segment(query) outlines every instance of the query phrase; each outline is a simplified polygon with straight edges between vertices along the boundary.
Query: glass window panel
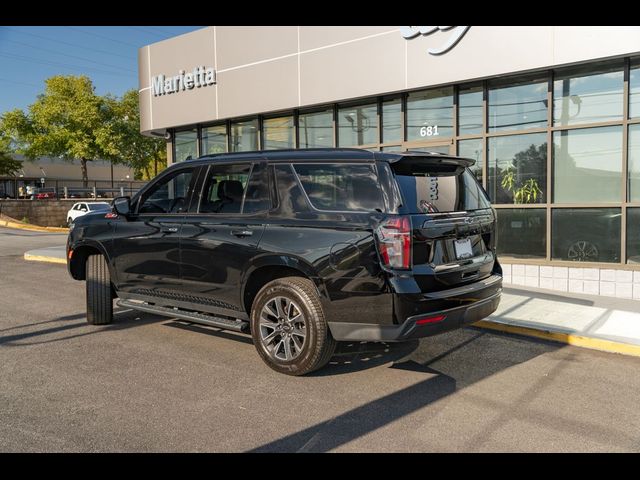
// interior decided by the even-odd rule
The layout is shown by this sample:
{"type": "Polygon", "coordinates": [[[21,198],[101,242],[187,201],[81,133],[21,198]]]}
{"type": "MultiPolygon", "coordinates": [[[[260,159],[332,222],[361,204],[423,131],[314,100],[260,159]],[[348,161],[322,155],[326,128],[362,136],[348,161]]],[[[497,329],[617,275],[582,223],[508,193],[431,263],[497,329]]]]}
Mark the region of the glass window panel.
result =
{"type": "Polygon", "coordinates": [[[288,116],[286,117],[281,117],[264,119],[263,123],[264,135],[264,150],[277,149],[286,149],[295,147],[294,137],[295,135],[293,117],[288,116]]]}
{"type": "Polygon", "coordinates": [[[381,147],[381,151],[384,152],[400,152],[402,151],[402,147],[399,145],[395,145],[393,146],[387,146],[381,147]]]}
{"type": "Polygon", "coordinates": [[[482,85],[465,89],[460,89],[458,100],[458,127],[459,135],[480,134],[483,130],[483,92],[482,85]]]}
{"type": "Polygon", "coordinates": [[[623,71],[621,67],[615,71],[592,73],[581,70],[554,75],[554,107],[553,111],[554,125],[564,126],[577,124],[618,120],[622,118],[623,102],[623,71]]]}
{"type": "Polygon", "coordinates": [[[546,203],[547,134],[543,133],[538,134],[516,135],[489,138],[488,149],[488,191],[493,203],[546,203]]]}
{"type": "Polygon", "coordinates": [[[382,211],[384,207],[377,176],[373,165],[310,165],[296,164],[294,168],[309,199],[314,207],[321,210],[346,211],[382,211]]]}
{"type": "Polygon", "coordinates": [[[632,118],[640,117],[640,65],[630,69],[629,93],[630,91],[629,117],[632,118]]]}
{"type": "Polygon", "coordinates": [[[629,200],[635,202],[640,201],[640,124],[629,125],[628,146],[628,166],[629,176],[628,180],[629,184],[629,200]]]}
{"type": "Polygon", "coordinates": [[[640,264],[640,208],[629,208],[627,211],[627,263],[640,264]]]}
{"type": "Polygon", "coordinates": [[[382,105],[382,138],[384,143],[399,141],[402,141],[402,127],[401,114],[402,116],[401,107],[401,99],[392,99],[394,100],[384,101],[382,105]]]}
{"type": "Polygon", "coordinates": [[[559,203],[596,202],[621,202],[622,138],[622,128],[618,126],[596,128],[558,131],[553,134],[554,143],[553,147],[554,163],[554,202],[559,203]]]}
{"type": "Polygon", "coordinates": [[[304,114],[300,114],[299,119],[299,136],[300,148],[320,148],[333,147],[333,114],[331,109],[324,111],[304,114]]]}
{"type": "Polygon", "coordinates": [[[204,213],[240,213],[244,194],[248,181],[251,165],[245,164],[240,165],[213,165],[210,169],[204,186],[203,193],[200,204],[199,212],[204,213]]]}
{"type": "Polygon", "coordinates": [[[483,139],[470,139],[468,140],[462,140],[458,142],[458,156],[474,159],[476,162],[470,169],[480,184],[482,184],[483,151],[483,139]]]}
{"type": "Polygon", "coordinates": [[[348,147],[379,143],[378,131],[377,108],[376,104],[340,108],[338,112],[338,145],[341,147],[348,147]]]}
{"type": "Polygon", "coordinates": [[[617,208],[579,208],[574,209],[552,209],[552,259],[558,260],[600,262],[614,263],[620,262],[621,234],[621,210],[617,208]]]}
{"type": "Polygon", "coordinates": [[[208,127],[202,129],[202,155],[221,153],[227,152],[227,136],[226,125],[218,125],[216,126],[208,127]]]}
{"type": "Polygon", "coordinates": [[[520,258],[546,258],[546,209],[520,209],[496,209],[497,215],[497,255],[520,258]]]}
{"type": "Polygon", "coordinates": [[[170,175],[154,185],[141,199],[138,209],[138,213],[179,213],[184,211],[188,206],[187,202],[189,197],[188,189],[191,181],[194,170],[192,167],[170,175]]]}
{"type": "Polygon", "coordinates": [[[197,158],[197,130],[195,129],[185,131],[180,131],[175,133],[174,141],[175,149],[175,155],[174,162],[181,162],[190,159],[197,158]]]}
{"type": "Polygon", "coordinates": [[[234,152],[258,150],[258,118],[244,121],[234,122],[231,125],[231,151],[234,152]]]}
{"type": "Polygon", "coordinates": [[[443,137],[451,137],[453,134],[453,87],[445,87],[447,88],[434,89],[425,91],[410,93],[407,100],[407,136],[408,140],[424,140],[435,139],[443,137]]]}
{"type": "Polygon", "coordinates": [[[535,83],[523,84],[492,88],[489,92],[488,104],[489,110],[489,131],[493,132],[537,128],[543,128],[547,126],[547,81],[541,81],[535,83]]]}

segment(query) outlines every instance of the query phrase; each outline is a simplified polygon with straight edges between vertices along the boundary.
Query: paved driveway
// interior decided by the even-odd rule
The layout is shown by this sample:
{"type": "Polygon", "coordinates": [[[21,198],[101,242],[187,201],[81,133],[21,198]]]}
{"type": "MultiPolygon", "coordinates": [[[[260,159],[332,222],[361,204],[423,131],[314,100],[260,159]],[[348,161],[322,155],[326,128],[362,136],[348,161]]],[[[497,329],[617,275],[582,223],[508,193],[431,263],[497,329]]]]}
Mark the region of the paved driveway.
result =
{"type": "Polygon", "coordinates": [[[369,344],[343,345],[328,367],[308,377],[296,378],[277,374],[266,367],[255,352],[248,336],[188,325],[165,318],[118,309],[114,325],[95,327],[85,324],[84,283],[70,280],[64,265],[23,261],[22,251],[64,240],[64,236],[18,235],[2,230],[0,236],[0,451],[554,451],[640,451],[640,358],[621,356],[469,328],[433,338],[399,345],[369,344]]]}

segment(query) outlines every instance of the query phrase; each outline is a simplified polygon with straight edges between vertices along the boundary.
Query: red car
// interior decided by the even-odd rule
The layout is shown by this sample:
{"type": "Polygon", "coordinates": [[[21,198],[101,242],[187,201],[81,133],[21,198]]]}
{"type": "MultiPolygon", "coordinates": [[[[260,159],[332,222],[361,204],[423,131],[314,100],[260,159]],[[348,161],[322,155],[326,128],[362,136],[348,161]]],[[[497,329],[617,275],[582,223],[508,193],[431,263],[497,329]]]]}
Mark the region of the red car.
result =
{"type": "Polygon", "coordinates": [[[53,199],[57,198],[55,191],[40,191],[34,195],[34,199],[53,199]]]}

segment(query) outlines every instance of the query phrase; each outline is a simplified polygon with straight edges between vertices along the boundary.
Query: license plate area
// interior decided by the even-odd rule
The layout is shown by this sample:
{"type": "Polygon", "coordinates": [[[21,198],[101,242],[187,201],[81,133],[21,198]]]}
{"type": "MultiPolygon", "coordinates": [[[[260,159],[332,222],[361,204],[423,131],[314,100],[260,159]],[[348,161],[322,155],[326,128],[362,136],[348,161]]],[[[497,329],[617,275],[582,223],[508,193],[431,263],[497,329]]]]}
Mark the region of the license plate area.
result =
{"type": "Polygon", "coordinates": [[[473,257],[473,252],[470,238],[460,239],[454,240],[454,248],[457,260],[464,259],[473,257]]]}

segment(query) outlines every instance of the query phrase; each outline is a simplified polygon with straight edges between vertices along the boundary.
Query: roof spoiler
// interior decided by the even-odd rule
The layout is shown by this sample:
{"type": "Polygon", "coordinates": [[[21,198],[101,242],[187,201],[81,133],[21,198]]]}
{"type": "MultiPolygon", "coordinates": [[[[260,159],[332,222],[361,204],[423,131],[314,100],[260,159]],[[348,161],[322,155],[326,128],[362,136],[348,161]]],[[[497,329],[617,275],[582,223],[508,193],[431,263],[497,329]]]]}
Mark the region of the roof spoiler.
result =
{"type": "Polygon", "coordinates": [[[405,161],[444,165],[453,165],[465,167],[470,167],[477,162],[473,159],[438,153],[424,152],[390,152],[389,162],[393,163],[405,161]]]}

